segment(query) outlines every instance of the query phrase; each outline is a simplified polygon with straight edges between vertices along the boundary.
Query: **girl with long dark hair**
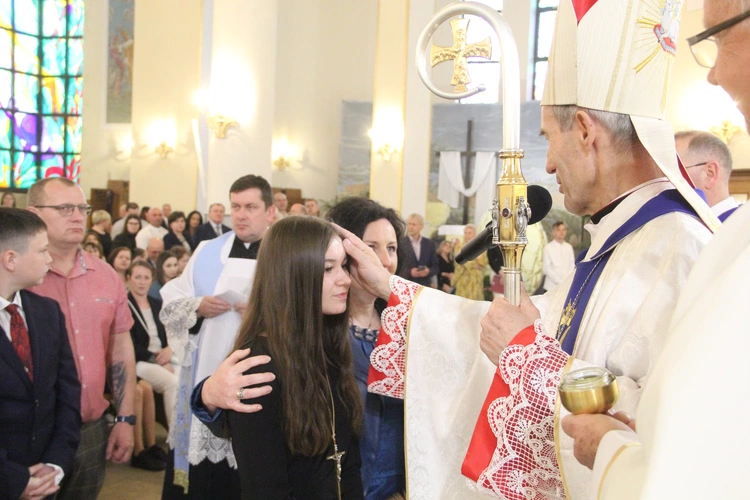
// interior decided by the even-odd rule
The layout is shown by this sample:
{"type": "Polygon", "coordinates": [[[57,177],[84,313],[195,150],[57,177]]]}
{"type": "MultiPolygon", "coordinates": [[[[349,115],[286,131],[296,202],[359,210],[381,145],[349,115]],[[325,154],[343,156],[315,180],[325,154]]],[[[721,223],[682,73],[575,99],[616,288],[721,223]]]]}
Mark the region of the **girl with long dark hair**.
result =
{"type": "Polygon", "coordinates": [[[268,354],[271,362],[252,369],[245,373],[271,372],[277,377],[271,384],[271,392],[250,402],[262,405],[263,410],[256,413],[227,412],[228,422],[240,478],[243,498],[284,499],[290,498],[321,499],[363,499],[358,438],[362,417],[362,406],[354,374],[348,335],[348,290],[351,282],[342,241],[330,224],[314,218],[291,216],[275,223],[266,234],[260,248],[255,276],[247,310],[234,349],[251,348],[253,355],[268,354]]]}

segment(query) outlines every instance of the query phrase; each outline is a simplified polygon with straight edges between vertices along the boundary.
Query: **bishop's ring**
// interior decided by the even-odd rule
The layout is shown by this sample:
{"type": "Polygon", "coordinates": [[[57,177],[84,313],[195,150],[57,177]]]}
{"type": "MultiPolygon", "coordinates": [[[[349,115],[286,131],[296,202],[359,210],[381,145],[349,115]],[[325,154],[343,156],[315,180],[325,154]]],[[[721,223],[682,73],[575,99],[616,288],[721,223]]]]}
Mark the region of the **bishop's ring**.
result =
{"type": "Polygon", "coordinates": [[[244,399],[244,392],[245,388],[243,387],[237,390],[237,397],[240,401],[244,399]]]}

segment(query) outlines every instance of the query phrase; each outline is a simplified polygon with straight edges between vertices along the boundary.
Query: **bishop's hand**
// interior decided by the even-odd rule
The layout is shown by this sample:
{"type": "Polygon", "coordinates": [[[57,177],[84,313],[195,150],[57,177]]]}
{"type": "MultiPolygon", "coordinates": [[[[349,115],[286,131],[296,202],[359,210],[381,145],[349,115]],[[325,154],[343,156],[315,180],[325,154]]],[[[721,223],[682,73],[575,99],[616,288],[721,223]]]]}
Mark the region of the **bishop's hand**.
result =
{"type": "Polygon", "coordinates": [[[524,329],[533,325],[535,320],[541,318],[538,310],[533,304],[527,294],[522,289],[520,306],[514,306],[503,298],[496,298],[492,303],[487,313],[481,321],[480,347],[493,364],[498,365],[500,355],[518,333],[524,329]]]}
{"type": "Polygon", "coordinates": [[[369,247],[357,236],[334,223],[331,223],[343,239],[344,248],[349,258],[349,268],[351,276],[355,279],[362,288],[373,295],[388,300],[390,293],[389,281],[391,276],[389,271],[384,266],[373,250],[369,247]]]}

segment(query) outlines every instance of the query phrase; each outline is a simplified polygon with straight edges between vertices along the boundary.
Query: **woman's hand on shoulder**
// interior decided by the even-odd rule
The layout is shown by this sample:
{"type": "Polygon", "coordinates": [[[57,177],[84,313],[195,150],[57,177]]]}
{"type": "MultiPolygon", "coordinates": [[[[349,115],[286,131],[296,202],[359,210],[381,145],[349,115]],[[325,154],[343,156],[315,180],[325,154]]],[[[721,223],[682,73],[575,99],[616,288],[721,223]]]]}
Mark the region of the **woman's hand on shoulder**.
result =
{"type": "Polygon", "coordinates": [[[275,380],[275,375],[271,372],[244,374],[244,373],[258,366],[269,363],[271,358],[265,355],[249,356],[250,348],[234,351],[229,357],[222,362],[214,373],[204,382],[201,395],[204,404],[211,413],[215,412],[217,408],[228,409],[244,413],[252,413],[263,409],[260,404],[243,403],[244,400],[251,400],[267,395],[272,391],[272,387],[268,384],[275,380]]]}

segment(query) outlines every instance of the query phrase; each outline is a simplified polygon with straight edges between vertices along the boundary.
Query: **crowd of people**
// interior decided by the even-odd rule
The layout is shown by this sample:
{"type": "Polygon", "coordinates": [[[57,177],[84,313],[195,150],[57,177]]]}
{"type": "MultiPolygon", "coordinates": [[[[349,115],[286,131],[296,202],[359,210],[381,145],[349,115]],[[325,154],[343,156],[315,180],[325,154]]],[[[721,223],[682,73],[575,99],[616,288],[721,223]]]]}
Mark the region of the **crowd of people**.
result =
{"type": "MultiPolygon", "coordinates": [[[[92,212],[79,185],[65,178],[42,179],[29,189],[26,209],[11,207],[12,197],[3,196],[0,214],[0,496],[11,498],[95,499],[103,485],[106,461],[165,471],[162,498],[227,498],[392,499],[409,493],[423,498],[496,496],[502,498],[742,498],[746,489],[743,472],[750,466],[742,427],[750,394],[742,380],[749,346],[746,331],[748,210],[725,199],[726,158],[718,144],[696,133],[677,135],[677,149],[661,118],[610,110],[605,102],[583,108],[567,92],[576,77],[596,86],[568,45],[555,47],[542,114],[542,133],[549,141],[547,171],[557,177],[569,212],[592,215],[592,243],[566,275],[552,275],[570,257],[563,225],[555,225],[546,294],[513,305],[501,298],[486,303],[475,290],[482,263],[451,264],[451,254],[476,235],[475,227],[466,226],[463,243],[436,243],[422,235],[424,217],[413,213],[404,222],[394,210],[362,197],[345,198],[320,218],[315,205],[293,207],[260,176],[246,174],[229,188],[231,226],[224,225],[224,204],[211,204],[205,224],[199,213],[127,204],[114,225],[108,212],[92,212]],[[558,384],[572,368],[603,366],[616,375],[620,394],[617,410],[638,411],[637,423],[628,414],[570,415],[557,403],[558,384]],[[155,392],[163,397],[169,434],[169,451],[155,444],[155,392]],[[703,185],[704,199],[677,173],[676,150],[696,185],[703,185]],[[710,394],[714,401],[696,407],[694,395],[710,394]]],[[[705,1],[706,31],[690,40],[692,45],[720,33],[713,58],[695,57],[710,69],[709,80],[730,90],[744,115],[750,118],[747,53],[733,49],[750,41],[747,4],[725,0],[705,1]]],[[[573,3],[561,2],[557,29],[610,29],[585,16],[634,16],[630,9],[573,10],[573,3]]],[[[635,106],[625,95],[617,106],[635,106]]]]}

